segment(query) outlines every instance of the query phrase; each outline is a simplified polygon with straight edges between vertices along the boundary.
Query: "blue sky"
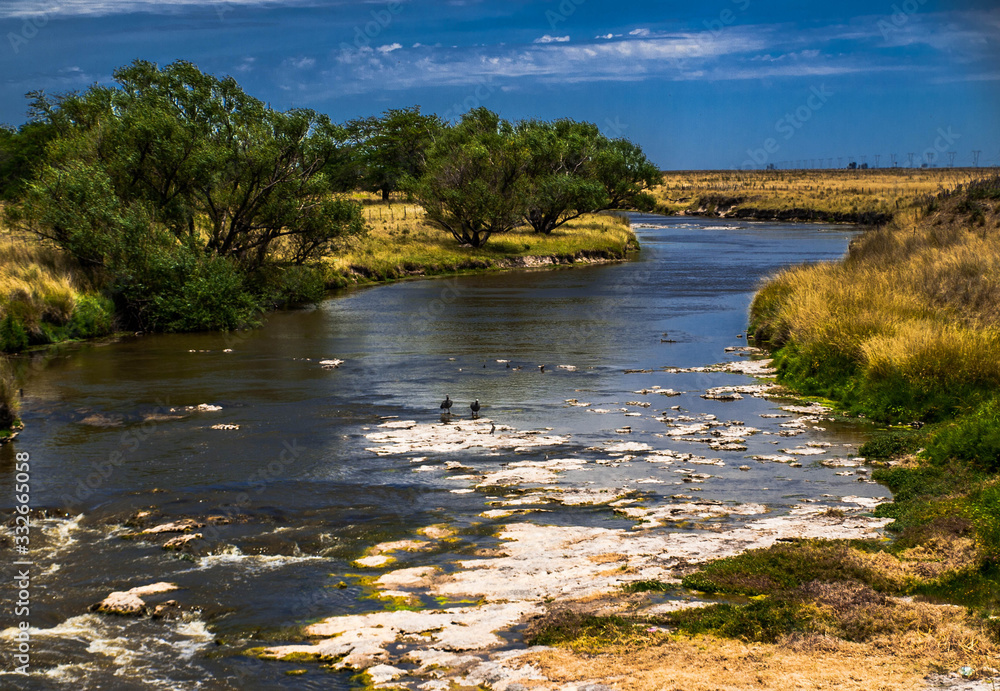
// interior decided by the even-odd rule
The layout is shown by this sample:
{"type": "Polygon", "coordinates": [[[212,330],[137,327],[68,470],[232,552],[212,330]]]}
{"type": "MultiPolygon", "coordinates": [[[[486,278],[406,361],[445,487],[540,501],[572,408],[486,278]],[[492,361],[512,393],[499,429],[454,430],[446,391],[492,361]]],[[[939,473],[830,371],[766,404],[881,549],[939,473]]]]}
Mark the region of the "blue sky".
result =
{"type": "Polygon", "coordinates": [[[903,166],[912,152],[917,163],[947,164],[948,152],[955,152],[955,165],[972,165],[972,150],[980,150],[980,165],[1000,165],[1000,6],[995,2],[943,2],[912,0],[824,3],[753,0],[712,0],[697,3],[591,0],[403,0],[349,2],[336,0],[3,0],[0,6],[0,122],[16,125],[24,121],[27,90],[62,92],[111,81],[112,70],[137,58],[164,63],[186,58],[210,73],[235,76],[248,92],[279,108],[312,107],[340,121],[411,104],[453,118],[471,106],[484,105],[510,119],[567,117],[595,122],[609,135],[632,138],[664,169],[729,168],[805,162],[846,165],[850,159],[887,166],[893,153],[903,166]]]}

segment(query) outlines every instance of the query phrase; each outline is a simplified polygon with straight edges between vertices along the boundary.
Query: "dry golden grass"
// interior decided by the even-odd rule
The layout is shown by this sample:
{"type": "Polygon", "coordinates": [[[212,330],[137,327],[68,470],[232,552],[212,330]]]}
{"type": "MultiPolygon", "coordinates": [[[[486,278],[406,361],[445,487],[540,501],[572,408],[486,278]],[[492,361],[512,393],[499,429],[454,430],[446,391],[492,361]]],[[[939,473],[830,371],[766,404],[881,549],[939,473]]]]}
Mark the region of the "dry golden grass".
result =
{"type": "Polygon", "coordinates": [[[698,199],[704,197],[743,199],[739,206],[763,209],[814,209],[822,212],[843,214],[873,212],[893,214],[911,207],[914,200],[949,189],[982,176],[983,169],[956,168],[952,169],[924,169],[884,168],[863,170],[690,171],[664,173],[664,185],[653,191],[663,208],[678,210],[698,207],[698,199]]]}
{"type": "Polygon", "coordinates": [[[78,296],[93,289],[89,282],[74,262],[61,251],[24,235],[7,231],[0,233],[0,317],[6,316],[11,310],[16,311],[19,320],[30,328],[36,328],[44,320],[56,323],[66,322],[74,311],[78,296]]]}
{"type": "Polygon", "coordinates": [[[884,378],[898,375],[913,381],[1000,383],[1000,237],[996,205],[984,202],[983,225],[970,225],[967,218],[954,216],[950,210],[938,211],[914,224],[901,222],[870,232],[856,242],[846,262],[796,267],[781,272],[761,289],[754,307],[754,320],[763,323],[775,343],[792,342],[803,348],[823,348],[860,363],[869,377],[884,378]]]}
{"type": "Polygon", "coordinates": [[[450,234],[431,225],[426,219],[423,209],[418,205],[397,201],[384,202],[372,195],[355,194],[354,198],[363,202],[365,219],[371,230],[367,236],[345,240],[334,255],[324,260],[333,273],[354,278],[382,279],[462,270],[491,268],[515,257],[546,256],[569,257],[584,253],[594,256],[619,257],[634,246],[635,238],[628,224],[611,215],[591,215],[573,221],[549,235],[540,235],[527,228],[491,238],[484,248],[460,247],[450,234]]]}
{"type": "MultiPolygon", "coordinates": [[[[911,633],[882,637],[867,643],[850,643],[819,634],[789,636],[775,645],[749,644],[707,636],[669,638],[652,647],[610,649],[597,655],[579,654],[562,648],[533,654],[528,657],[552,683],[597,682],[625,691],[722,691],[767,690],[910,691],[925,686],[924,679],[928,674],[970,666],[977,669],[995,664],[1000,651],[969,626],[960,608],[925,605],[936,624],[933,633],[911,633]]],[[[544,687],[546,682],[525,683],[528,688],[544,687]]]]}

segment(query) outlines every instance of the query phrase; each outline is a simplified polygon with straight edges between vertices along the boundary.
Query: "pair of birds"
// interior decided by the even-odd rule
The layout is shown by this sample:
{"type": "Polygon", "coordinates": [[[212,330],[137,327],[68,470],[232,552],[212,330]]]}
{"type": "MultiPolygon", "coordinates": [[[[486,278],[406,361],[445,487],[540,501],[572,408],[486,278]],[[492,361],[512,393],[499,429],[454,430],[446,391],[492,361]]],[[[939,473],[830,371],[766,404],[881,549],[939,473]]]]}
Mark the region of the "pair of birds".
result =
{"type": "MultiPolygon", "coordinates": [[[[450,398],[450,395],[446,395],[446,399],[441,403],[440,407],[443,413],[450,415],[453,402],[450,398]]],[[[470,406],[473,418],[477,418],[478,414],[481,409],[481,406],[477,398],[470,406]]]]}

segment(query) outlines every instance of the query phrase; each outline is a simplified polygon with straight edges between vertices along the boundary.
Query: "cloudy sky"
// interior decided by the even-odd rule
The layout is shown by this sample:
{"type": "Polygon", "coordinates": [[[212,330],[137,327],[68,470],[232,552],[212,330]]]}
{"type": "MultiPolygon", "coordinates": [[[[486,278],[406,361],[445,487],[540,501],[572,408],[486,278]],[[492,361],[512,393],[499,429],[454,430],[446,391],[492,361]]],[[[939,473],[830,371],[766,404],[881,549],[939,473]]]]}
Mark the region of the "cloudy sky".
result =
{"type": "Polygon", "coordinates": [[[1000,165],[1000,8],[994,0],[959,2],[927,0],[879,0],[814,3],[785,0],[708,0],[703,2],[579,0],[224,0],[0,0],[0,122],[16,126],[25,120],[25,91],[63,92],[112,81],[112,70],[139,57],[164,64],[183,58],[214,74],[235,76],[249,92],[278,108],[311,107],[341,120],[413,104],[453,119],[472,106],[484,105],[510,119],[567,117],[595,122],[609,135],[632,138],[664,169],[711,168],[858,161],[887,166],[893,153],[903,166],[912,152],[916,160],[947,165],[948,152],[955,152],[955,165],[971,165],[973,150],[981,151],[980,165],[1000,165]]]}

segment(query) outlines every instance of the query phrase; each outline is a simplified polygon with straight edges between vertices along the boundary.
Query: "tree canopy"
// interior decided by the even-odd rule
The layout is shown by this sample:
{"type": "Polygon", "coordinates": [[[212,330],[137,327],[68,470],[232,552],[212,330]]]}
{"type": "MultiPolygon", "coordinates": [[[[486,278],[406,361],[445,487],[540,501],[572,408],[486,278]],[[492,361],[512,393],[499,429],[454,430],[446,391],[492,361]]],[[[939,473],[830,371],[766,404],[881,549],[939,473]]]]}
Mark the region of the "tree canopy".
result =
{"type": "Polygon", "coordinates": [[[381,193],[383,199],[388,199],[391,193],[397,191],[407,179],[420,179],[425,170],[427,150],[446,125],[437,115],[422,115],[418,106],[408,108],[388,110],[379,117],[374,116],[350,121],[345,126],[348,137],[355,143],[356,159],[360,165],[361,182],[366,189],[381,193]]]}
{"type": "Polygon", "coordinates": [[[37,123],[58,132],[47,145],[47,161],[9,215],[15,223],[63,246],[85,265],[106,270],[114,277],[116,293],[140,323],[155,317],[157,300],[170,283],[183,292],[189,280],[207,271],[233,289],[227,292],[248,303],[237,285],[240,274],[249,275],[273,260],[301,264],[326,252],[335,239],[364,231],[359,204],[334,195],[324,170],[338,150],[328,118],[308,110],[275,111],[244,92],[232,78],[213,78],[183,60],[161,68],[150,62],[138,61],[114,73],[118,88],[96,86],[82,94],[51,99],[36,94],[32,109],[37,123]]]}
{"type": "Polygon", "coordinates": [[[485,108],[477,108],[464,115],[458,124],[444,131],[429,149],[426,173],[410,188],[424,208],[430,221],[450,233],[459,243],[481,248],[493,235],[507,232],[521,224],[526,206],[528,190],[527,173],[530,161],[530,154],[523,139],[517,136],[512,125],[485,108]]]}
{"type": "Polygon", "coordinates": [[[659,182],[659,173],[635,143],[603,136],[595,125],[571,120],[508,122],[486,108],[473,109],[452,125],[413,106],[339,124],[308,108],[279,111],[247,94],[232,77],[218,78],[183,60],[162,66],[140,59],[114,72],[114,84],[56,96],[31,92],[28,122],[18,128],[0,128],[0,194],[9,223],[60,245],[87,269],[131,327],[172,330],[234,328],[250,322],[269,305],[317,299],[324,289],[317,262],[335,252],[341,240],[366,232],[359,202],[346,194],[361,190],[377,192],[385,199],[398,190],[406,190],[424,206],[428,221],[464,245],[480,248],[492,237],[525,225],[545,234],[582,215],[602,210],[651,207],[647,188],[659,182]]]}

